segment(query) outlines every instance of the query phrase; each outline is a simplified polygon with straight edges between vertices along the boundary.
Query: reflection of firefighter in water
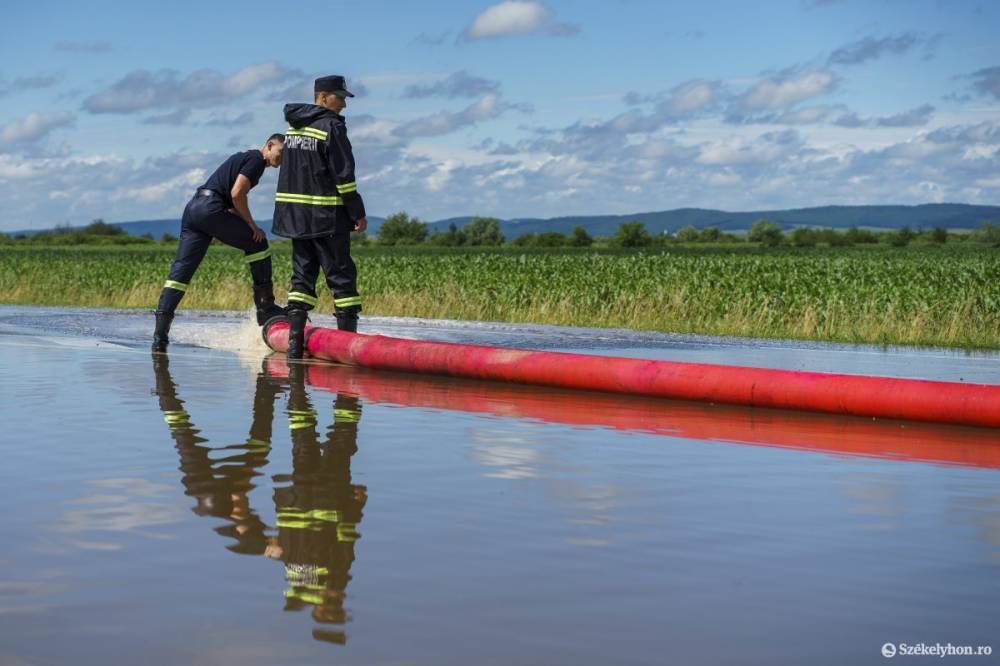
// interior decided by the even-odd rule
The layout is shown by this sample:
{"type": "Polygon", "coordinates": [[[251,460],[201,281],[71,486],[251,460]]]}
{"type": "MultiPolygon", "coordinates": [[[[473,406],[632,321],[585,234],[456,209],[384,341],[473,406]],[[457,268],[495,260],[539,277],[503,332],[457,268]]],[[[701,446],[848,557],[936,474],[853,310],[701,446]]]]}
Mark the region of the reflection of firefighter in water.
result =
{"type": "MultiPolygon", "coordinates": [[[[292,443],[293,469],[291,475],[275,475],[274,482],[289,484],[275,489],[274,496],[277,513],[278,537],[270,543],[266,554],[285,563],[287,585],[285,610],[300,610],[312,605],[312,616],[317,622],[337,625],[346,623],[348,619],[344,606],[345,589],[350,579],[349,571],[355,557],[354,546],[358,537],[357,528],[366,499],[366,487],[351,483],[350,458],[357,450],[357,432],[361,409],[358,397],[339,394],[334,405],[333,422],[327,429],[325,440],[320,444],[317,428],[317,417],[304,386],[305,365],[294,364],[290,368],[290,391],[288,401],[289,426],[292,443]]],[[[342,631],[316,629],[313,634],[316,639],[344,644],[346,637],[342,631]]]]}
{"type": "MultiPolygon", "coordinates": [[[[257,378],[252,424],[247,442],[218,448],[209,446],[191,422],[169,370],[169,357],[154,353],[153,360],[159,404],[177,448],[185,493],[197,499],[194,513],[227,519],[215,532],[236,540],[228,549],[241,554],[265,555],[285,563],[287,585],[285,610],[301,610],[312,605],[312,618],[323,624],[345,624],[348,618],[343,604],[354,556],[354,544],[366,497],[366,487],[351,483],[350,458],[357,449],[357,431],[362,407],[355,396],[337,395],[333,411],[333,421],[322,444],[318,439],[316,411],[312,407],[304,383],[306,367],[298,364],[289,369],[290,388],[284,385],[284,378],[272,377],[265,366],[257,378]],[[277,514],[277,536],[268,536],[268,527],[250,506],[248,496],[270,453],[275,400],[286,389],[293,460],[292,474],[273,476],[275,483],[287,485],[275,488],[274,496],[277,514]]],[[[313,635],[316,639],[342,644],[347,641],[343,631],[315,629],[313,635]]]]}
{"type": "Polygon", "coordinates": [[[280,383],[262,373],[258,375],[253,411],[253,419],[248,438],[244,443],[212,448],[192,424],[169,371],[169,359],[166,355],[153,354],[153,360],[159,404],[178,450],[185,494],[196,498],[197,503],[193,510],[198,515],[223,518],[230,522],[215,529],[220,535],[235,539],[229,550],[243,554],[263,554],[266,546],[266,525],[249,506],[248,493],[255,487],[254,479],[261,474],[260,469],[267,464],[271,443],[271,433],[275,399],[282,390],[280,383]]]}

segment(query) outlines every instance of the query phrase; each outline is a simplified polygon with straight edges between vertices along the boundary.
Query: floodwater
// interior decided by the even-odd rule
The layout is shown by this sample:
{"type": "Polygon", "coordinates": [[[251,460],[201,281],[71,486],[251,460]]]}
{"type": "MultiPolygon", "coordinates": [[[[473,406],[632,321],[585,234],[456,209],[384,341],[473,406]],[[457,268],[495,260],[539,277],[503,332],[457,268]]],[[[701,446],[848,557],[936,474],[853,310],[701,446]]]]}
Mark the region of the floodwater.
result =
{"type": "MultiPolygon", "coordinates": [[[[662,401],[376,372],[320,364],[292,365],[267,352],[242,313],[182,313],[169,355],[154,358],[146,349],[151,319],[147,313],[0,306],[0,476],[6,508],[0,521],[0,664],[447,664],[884,663],[884,643],[1000,647],[1000,433],[995,431],[662,401]]],[[[371,318],[362,329],[409,337],[596,353],[826,370],[1000,384],[1000,354],[701,338],[596,330],[371,318]]],[[[992,664],[997,655],[949,659],[992,664]]]]}

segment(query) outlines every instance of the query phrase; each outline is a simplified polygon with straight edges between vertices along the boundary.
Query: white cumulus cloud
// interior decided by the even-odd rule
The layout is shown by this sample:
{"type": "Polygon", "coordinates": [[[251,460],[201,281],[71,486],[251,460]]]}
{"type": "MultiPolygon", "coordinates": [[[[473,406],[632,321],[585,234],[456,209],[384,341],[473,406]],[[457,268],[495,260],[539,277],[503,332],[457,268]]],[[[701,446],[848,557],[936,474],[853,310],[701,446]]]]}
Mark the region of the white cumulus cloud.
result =
{"type": "Polygon", "coordinates": [[[580,30],[577,26],[553,21],[551,12],[543,3],[531,0],[506,0],[490,6],[474,18],[463,34],[466,40],[475,40],[541,32],[557,35],[574,35],[580,30]]]}

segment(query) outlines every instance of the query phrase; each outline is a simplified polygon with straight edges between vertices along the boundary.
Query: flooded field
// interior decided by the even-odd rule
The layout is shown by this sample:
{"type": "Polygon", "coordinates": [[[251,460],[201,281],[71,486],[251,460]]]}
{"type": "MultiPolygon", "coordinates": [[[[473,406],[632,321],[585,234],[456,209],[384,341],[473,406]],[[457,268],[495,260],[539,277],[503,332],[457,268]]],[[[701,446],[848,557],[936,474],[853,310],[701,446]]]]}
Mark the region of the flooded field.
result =
{"type": "MultiPolygon", "coordinates": [[[[883,663],[883,643],[1000,646],[1000,432],[661,401],[374,372],[317,364],[291,366],[269,354],[242,315],[182,313],[168,357],[147,352],[149,313],[0,306],[0,386],[4,548],[0,552],[0,664],[458,664],[883,663]]],[[[999,354],[700,338],[598,330],[372,319],[362,330],[409,337],[644,357],[825,370],[1000,384],[999,354]]],[[[965,657],[962,662],[987,663],[996,657],[965,657]]]]}

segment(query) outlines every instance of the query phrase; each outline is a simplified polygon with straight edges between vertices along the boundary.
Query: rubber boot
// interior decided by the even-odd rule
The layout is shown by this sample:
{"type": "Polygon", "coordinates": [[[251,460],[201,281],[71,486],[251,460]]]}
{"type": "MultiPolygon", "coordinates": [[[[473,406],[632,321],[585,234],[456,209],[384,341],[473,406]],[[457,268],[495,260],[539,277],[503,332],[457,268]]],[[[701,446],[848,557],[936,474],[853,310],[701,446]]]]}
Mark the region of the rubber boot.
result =
{"type": "Polygon", "coordinates": [[[254,286],[253,291],[253,298],[256,309],[256,316],[258,325],[262,326],[269,320],[275,317],[284,316],[286,313],[285,309],[275,304],[275,299],[272,285],[266,285],[262,286],[254,286]]]}
{"type": "Polygon", "coordinates": [[[151,349],[152,351],[161,353],[165,352],[169,343],[169,332],[172,321],[175,314],[171,312],[155,311],[155,327],[151,349]]]}
{"type": "Polygon", "coordinates": [[[337,311],[335,314],[337,321],[338,330],[349,332],[356,333],[359,319],[357,312],[347,311],[337,311]]]}
{"type": "Polygon", "coordinates": [[[305,380],[307,368],[306,364],[290,364],[288,367],[288,378],[289,382],[294,388],[297,384],[300,390],[303,388],[303,384],[305,380]]]}
{"type": "Polygon", "coordinates": [[[304,353],[304,331],[307,319],[307,311],[297,308],[288,311],[288,316],[290,324],[288,337],[287,358],[293,360],[302,358],[304,353]]]}

